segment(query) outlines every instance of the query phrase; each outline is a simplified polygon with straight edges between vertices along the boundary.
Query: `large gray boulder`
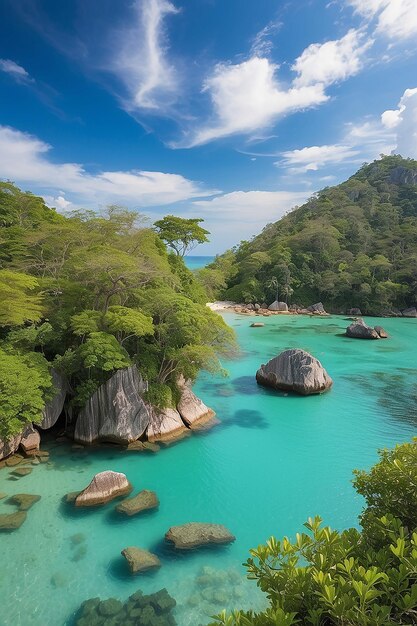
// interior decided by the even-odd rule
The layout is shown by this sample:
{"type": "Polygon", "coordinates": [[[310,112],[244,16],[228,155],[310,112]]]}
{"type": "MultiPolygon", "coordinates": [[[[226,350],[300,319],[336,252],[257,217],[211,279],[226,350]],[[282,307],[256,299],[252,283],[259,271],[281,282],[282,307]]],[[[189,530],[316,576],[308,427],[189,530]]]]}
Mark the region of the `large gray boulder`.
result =
{"type": "Polygon", "coordinates": [[[104,504],[120,496],[125,495],[131,492],[132,488],[125,474],[112,471],[104,471],[95,475],[87,487],[75,496],[74,500],[75,506],[94,506],[104,504]]]}
{"type": "Polygon", "coordinates": [[[0,439],[0,460],[8,457],[16,452],[19,446],[21,441],[22,433],[20,433],[12,437],[5,439],[0,439]]]}
{"type": "Polygon", "coordinates": [[[147,388],[135,365],[128,368],[119,370],[93,394],[79,415],[76,424],[74,438],[78,442],[90,444],[99,441],[106,441],[127,444],[137,439],[145,432],[150,420],[149,412],[141,396],[147,388]]]}
{"type": "Polygon", "coordinates": [[[191,386],[191,381],[187,381],[181,376],[177,383],[181,393],[180,399],[177,405],[177,409],[183,421],[191,428],[197,428],[202,425],[212,422],[216,423],[215,416],[215,412],[204,404],[193,392],[191,386]]]}
{"type": "Polygon", "coordinates": [[[346,335],[351,338],[368,339],[379,339],[380,337],[377,331],[373,328],[367,325],[362,318],[360,318],[349,325],[346,331],[346,335]]]}
{"type": "Polygon", "coordinates": [[[190,522],[192,523],[171,527],[164,536],[166,540],[174,543],[175,548],[186,550],[209,544],[226,544],[234,541],[235,537],[225,526],[218,524],[190,522]]]}
{"type": "Polygon", "coordinates": [[[43,410],[43,418],[39,426],[42,430],[48,429],[54,426],[62,412],[68,388],[67,380],[65,376],[56,370],[52,368],[51,373],[54,394],[51,399],[47,401],[43,410]]]}
{"type": "Polygon", "coordinates": [[[288,305],[284,302],[279,301],[275,300],[268,308],[270,311],[287,312],[288,310],[288,305]]]}
{"type": "Polygon", "coordinates": [[[280,390],[294,391],[303,395],[307,395],[321,393],[330,388],[333,382],[327,372],[318,360],[306,351],[299,349],[291,349],[283,352],[279,355],[260,367],[256,374],[256,379],[258,384],[280,390]]]}
{"type": "Polygon", "coordinates": [[[361,310],[358,308],[352,308],[347,310],[347,315],[357,316],[361,316],[362,314],[361,310]]]}
{"type": "Polygon", "coordinates": [[[402,315],[405,317],[413,318],[417,318],[417,311],[416,307],[410,307],[408,308],[407,308],[402,311],[402,315]]]}
{"type": "Polygon", "coordinates": [[[314,314],[326,314],[326,312],[322,303],[320,302],[309,306],[307,309],[308,311],[313,313],[314,314]]]}
{"type": "Polygon", "coordinates": [[[170,408],[158,408],[148,404],[147,406],[150,417],[149,424],[146,433],[149,441],[171,441],[182,437],[187,434],[188,430],[181,418],[180,414],[176,409],[170,408]]]}

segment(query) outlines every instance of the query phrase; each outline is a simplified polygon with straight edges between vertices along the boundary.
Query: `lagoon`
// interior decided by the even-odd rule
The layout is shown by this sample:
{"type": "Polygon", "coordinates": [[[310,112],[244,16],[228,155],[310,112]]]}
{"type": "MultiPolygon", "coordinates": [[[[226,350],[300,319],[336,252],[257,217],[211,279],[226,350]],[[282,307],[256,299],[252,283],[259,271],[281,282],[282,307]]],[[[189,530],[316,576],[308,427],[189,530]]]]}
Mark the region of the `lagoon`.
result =
{"type": "MultiPolygon", "coordinates": [[[[340,529],[355,525],[363,502],[351,487],[352,468],[367,468],[376,461],[378,448],[409,440],[416,433],[417,321],[413,319],[384,319],[382,323],[391,336],[389,340],[365,341],[345,338],[342,334],[349,322],[342,317],[312,318],[301,316],[277,316],[261,318],[265,327],[249,328],[253,318],[226,312],[224,318],[237,332],[242,354],[233,361],[223,362],[229,377],[202,375],[194,386],[197,394],[216,411],[221,424],[206,433],[196,434],[155,454],[124,452],[115,447],[86,451],[63,443],[49,442],[50,462],[35,467],[30,475],[11,481],[11,468],[0,469],[0,491],[10,495],[24,492],[42,495],[42,499],[33,506],[24,525],[13,533],[0,535],[3,564],[0,576],[1,626],[62,626],[72,624],[76,610],[84,599],[97,596],[125,599],[139,588],[148,593],[166,587],[177,601],[176,618],[179,626],[205,625],[222,607],[261,607],[264,600],[253,582],[246,581],[242,562],[248,557],[248,549],[274,536],[294,535],[309,516],[320,514],[328,524],[340,529]],[[331,391],[320,396],[301,397],[257,387],[254,375],[259,365],[286,348],[303,348],[318,358],[335,381],[331,391]],[[159,510],[127,519],[114,514],[115,503],[91,510],[75,510],[61,501],[64,494],[83,488],[97,472],[107,469],[124,472],[136,489],[156,490],[160,500],[159,510]],[[191,521],[223,523],[236,535],[235,544],[177,555],[162,539],[169,527],[191,521]],[[157,552],[163,564],[159,572],[131,577],[119,552],[131,544],[157,552]],[[202,568],[213,580],[209,588],[201,585],[202,568]],[[70,538],[79,535],[77,544],[70,538]]],[[[0,503],[0,513],[14,511],[4,498],[0,503]]],[[[367,318],[368,324],[380,324],[381,320],[367,318]]]]}

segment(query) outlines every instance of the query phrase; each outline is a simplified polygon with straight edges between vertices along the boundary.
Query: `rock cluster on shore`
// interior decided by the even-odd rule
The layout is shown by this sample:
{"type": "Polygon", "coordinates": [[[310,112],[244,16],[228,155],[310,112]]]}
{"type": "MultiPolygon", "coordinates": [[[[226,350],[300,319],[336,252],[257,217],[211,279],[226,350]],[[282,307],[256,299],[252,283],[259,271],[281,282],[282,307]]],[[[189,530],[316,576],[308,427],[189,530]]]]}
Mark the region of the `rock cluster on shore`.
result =
{"type": "Polygon", "coordinates": [[[256,374],[256,379],[258,384],[279,390],[292,391],[303,395],[307,395],[321,393],[327,390],[332,386],[333,382],[331,378],[318,360],[307,352],[299,349],[291,349],[283,352],[272,359],[266,364],[261,365],[256,374]]]}

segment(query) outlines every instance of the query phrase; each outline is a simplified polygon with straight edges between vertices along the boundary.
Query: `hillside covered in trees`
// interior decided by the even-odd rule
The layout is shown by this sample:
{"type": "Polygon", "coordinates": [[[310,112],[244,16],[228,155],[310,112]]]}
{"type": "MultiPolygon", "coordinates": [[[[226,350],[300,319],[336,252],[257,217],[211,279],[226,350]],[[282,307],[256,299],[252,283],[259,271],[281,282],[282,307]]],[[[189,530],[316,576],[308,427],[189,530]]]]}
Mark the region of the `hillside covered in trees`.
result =
{"type": "MultiPolygon", "coordinates": [[[[220,367],[218,355],[234,346],[234,335],[221,318],[205,306],[206,293],[185,266],[181,255],[168,251],[162,237],[135,213],[111,206],[104,215],[80,211],[66,217],[47,207],[43,200],[6,182],[0,185],[0,438],[7,438],[22,430],[24,423],[41,421],[44,404],[52,394],[51,367],[64,374],[69,384],[68,410],[74,416],[96,389],[117,370],[135,363],[149,385],[148,400],[156,406],[164,407],[175,406],[179,376],[193,380],[201,368],[215,370],[220,367]]],[[[191,232],[198,235],[198,220],[190,222],[191,232]]]]}
{"type": "Polygon", "coordinates": [[[395,155],[384,157],[360,168],[358,172],[342,184],[324,189],[316,194],[302,206],[293,210],[277,222],[267,225],[259,235],[218,257],[213,264],[199,273],[201,281],[205,284],[211,297],[218,297],[239,302],[273,302],[278,288],[279,299],[305,305],[321,300],[329,310],[342,311],[356,306],[366,313],[380,313],[395,308],[403,308],[415,304],[417,295],[417,161],[395,155]]]}

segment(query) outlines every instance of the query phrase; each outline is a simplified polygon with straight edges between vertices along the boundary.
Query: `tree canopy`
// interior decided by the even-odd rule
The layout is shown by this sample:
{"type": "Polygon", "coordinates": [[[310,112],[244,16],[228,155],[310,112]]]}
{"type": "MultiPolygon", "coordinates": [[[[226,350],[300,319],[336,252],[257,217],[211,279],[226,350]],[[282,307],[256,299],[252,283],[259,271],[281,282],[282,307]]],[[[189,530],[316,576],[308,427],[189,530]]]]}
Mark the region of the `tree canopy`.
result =
{"type": "Polygon", "coordinates": [[[276,295],[305,306],[320,300],[332,311],[358,307],[365,313],[380,313],[387,310],[415,305],[417,297],[417,161],[394,155],[384,157],[363,167],[347,181],[334,187],[326,188],[316,194],[302,206],[293,210],[278,221],[267,225],[261,233],[248,242],[244,241],[235,249],[220,256],[199,275],[201,280],[212,292],[215,285],[214,297],[241,302],[272,302],[276,295]]]}
{"type": "Polygon", "coordinates": [[[192,250],[199,244],[204,243],[209,241],[207,237],[210,233],[199,225],[204,221],[202,218],[182,218],[177,216],[169,215],[154,223],[156,231],[160,237],[169,247],[173,249],[178,256],[183,257],[192,250]]]}

